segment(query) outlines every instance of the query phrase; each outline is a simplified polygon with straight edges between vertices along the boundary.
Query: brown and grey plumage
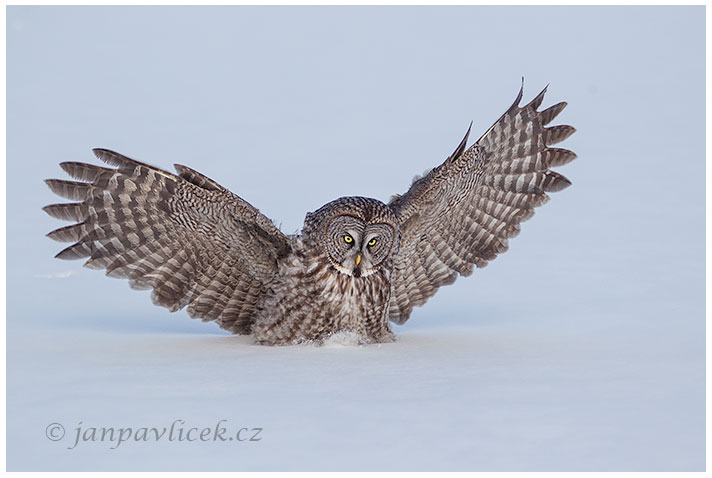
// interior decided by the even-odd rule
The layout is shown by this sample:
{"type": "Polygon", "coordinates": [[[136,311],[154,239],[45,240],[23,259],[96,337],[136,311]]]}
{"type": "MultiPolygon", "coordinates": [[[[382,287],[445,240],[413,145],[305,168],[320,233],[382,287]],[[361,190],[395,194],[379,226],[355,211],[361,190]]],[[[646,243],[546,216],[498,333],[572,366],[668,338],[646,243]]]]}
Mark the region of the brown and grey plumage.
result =
{"type": "Polygon", "coordinates": [[[77,202],[45,206],[49,215],[78,223],[49,232],[49,238],[73,243],[56,256],[63,259],[87,258],[86,267],[106,270],[107,276],[127,278],[132,288],[151,289],[153,302],[174,311],[187,307],[189,316],[214,321],[233,333],[252,334],[260,344],[288,344],[303,341],[320,341],[337,331],[355,332],[366,342],[393,341],[389,320],[402,325],[410,316],[414,306],[423,305],[441,287],[482,267],[508,248],[508,239],[520,233],[520,223],[532,217],[535,208],[548,200],[547,192],[559,191],[571,183],[550,168],[566,164],[577,156],[569,150],[551,147],[576,131],[570,126],[546,127],[567,105],[562,102],[538,112],[546,89],[521,108],[522,89],[514,103],[476,143],[467,148],[468,133],[451,156],[387,204],[372,198],[342,197],[307,215],[302,233],[286,236],[258,210],[211,179],[187,167],[175,164],[177,175],[101,148],[93,152],[113,169],[75,162],[60,163],[63,170],[79,181],[46,180],[53,193],[77,202]]]}

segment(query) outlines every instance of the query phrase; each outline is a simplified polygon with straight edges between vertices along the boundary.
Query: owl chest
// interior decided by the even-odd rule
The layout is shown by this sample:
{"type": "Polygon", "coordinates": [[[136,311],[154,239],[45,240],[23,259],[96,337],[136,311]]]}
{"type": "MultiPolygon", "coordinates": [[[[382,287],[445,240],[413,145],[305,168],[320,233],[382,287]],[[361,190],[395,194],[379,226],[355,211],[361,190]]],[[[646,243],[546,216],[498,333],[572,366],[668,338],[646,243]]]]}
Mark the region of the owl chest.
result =
{"type": "Polygon", "coordinates": [[[331,315],[334,321],[344,326],[349,325],[356,326],[368,320],[377,310],[383,300],[380,294],[375,292],[368,279],[354,278],[340,273],[334,270],[326,271],[321,281],[314,288],[314,297],[320,302],[323,309],[331,315]]]}
{"type": "Polygon", "coordinates": [[[355,332],[373,341],[381,341],[383,336],[390,334],[390,330],[386,313],[390,292],[390,287],[386,277],[382,274],[374,274],[366,278],[356,278],[341,273],[328,267],[316,281],[308,286],[312,291],[313,304],[316,304],[324,318],[325,329],[330,333],[341,331],[355,332]]]}
{"type": "Polygon", "coordinates": [[[382,274],[374,274],[365,278],[356,278],[340,273],[328,264],[321,262],[304,263],[298,256],[283,263],[281,279],[276,287],[274,297],[266,305],[264,318],[258,322],[254,332],[259,341],[277,343],[291,343],[303,340],[320,340],[332,334],[345,331],[358,333],[368,341],[380,342],[391,335],[386,312],[390,293],[387,277],[382,274]]]}

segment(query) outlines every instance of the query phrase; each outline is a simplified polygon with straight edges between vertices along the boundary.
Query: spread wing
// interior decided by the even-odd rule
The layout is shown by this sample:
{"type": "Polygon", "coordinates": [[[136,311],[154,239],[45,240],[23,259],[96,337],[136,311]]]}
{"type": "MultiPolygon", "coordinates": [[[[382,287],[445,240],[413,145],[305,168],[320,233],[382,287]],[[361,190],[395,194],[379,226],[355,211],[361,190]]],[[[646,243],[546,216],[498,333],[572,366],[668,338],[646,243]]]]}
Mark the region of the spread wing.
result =
{"type": "Polygon", "coordinates": [[[390,320],[403,324],[409,317],[413,307],[423,305],[441,286],[453,283],[459,275],[469,276],[475,266],[482,267],[508,248],[508,239],[520,233],[520,223],[532,217],[535,208],[548,200],[547,192],[560,191],[571,184],[566,178],[549,169],[572,161],[577,156],[569,150],[549,147],[572,135],[576,129],[566,125],[546,127],[567,105],[563,102],[542,111],[537,111],[546,92],[546,88],[528,104],[520,108],[522,89],[514,103],[474,145],[466,149],[468,133],[453,154],[442,164],[414,183],[404,195],[394,197],[389,204],[395,212],[402,230],[401,248],[395,258],[389,312],[390,320]]]}
{"type": "Polygon", "coordinates": [[[62,259],[88,258],[84,266],[96,269],[105,269],[108,276],[128,279],[132,288],[152,290],[152,302],[175,311],[187,306],[189,316],[215,321],[222,327],[235,333],[249,333],[255,310],[277,270],[277,261],[290,250],[288,238],[254,207],[210,179],[184,166],[176,165],[179,176],[104,149],[94,149],[96,156],[116,169],[75,162],[60,163],[63,170],[80,181],[71,181],[51,179],[46,181],[52,191],[61,196],[79,202],[49,205],[43,208],[50,216],[78,222],[48,233],[51,239],[74,243],[56,255],[62,259]]]}

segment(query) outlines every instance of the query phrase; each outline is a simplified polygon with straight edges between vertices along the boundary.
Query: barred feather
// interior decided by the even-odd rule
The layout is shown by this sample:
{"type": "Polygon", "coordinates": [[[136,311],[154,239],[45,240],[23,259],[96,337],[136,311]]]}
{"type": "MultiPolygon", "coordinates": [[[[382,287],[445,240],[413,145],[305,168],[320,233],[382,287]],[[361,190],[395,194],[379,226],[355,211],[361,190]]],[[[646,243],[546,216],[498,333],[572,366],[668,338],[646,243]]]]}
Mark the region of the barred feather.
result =
{"type": "Polygon", "coordinates": [[[174,311],[187,306],[190,316],[216,321],[223,327],[237,333],[248,333],[264,293],[277,270],[278,260],[290,250],[289,239],[255,208],[203,175],[183,166],[177,166],[178,176],[105,149],[94,149],[96,157],[117,169],[76,162],[61,162],[62,169],[79,181],[46,180],[51,190],[62,197],[81,202],[45,206],[43,210],[52,217],[79,222],[50,232],[47,237],[60,241],[74,243],[56,255],[62,259],[89,258],[84,265],[94,269],[106,269],[107,276],[127,278],[132,288],[151,289],[153,302],[174,311]]]}
{"type": "Polygon", "coordinates": [[[86,205],[82,203],[67,203],[63,204],[54,204],[46,206],[42,208],[46,213],[55,218],[73,221],[83,221],[88,216],[88,209],[86,205]]]}
{"type": "Polygon", "coordinates": [[[454,282],[458,275],[466,276],[472,273],[473,267],[482,267],[509,248],[509,239],[520,233],[520,223],[531,218],[535,208],[548,201],[547,192],[557,192],[569,186],[571,181],[549,168],[566,164],[577,158],[573,152],[550,146],[564,140],[576,131],[568,125],[546,127],[565,107],[567,103],[562,102],[541,111],[537,111],[544,98],[546,87],[527,106],[519,107],[523,93],[521,89],[513,104],[469,150],[461,143],[453,154],[441,165],[413,184],[405,194],[394,197],[390,203],[403,229],[401,248],[394,263],[389,311],[390,320],[403,324],[410,316],[413,307],[422,305],[442,286],[454,282]]]}
{"type": "Polygon", "coordinates": [[[571,126],[565,125],[561,125],[544,129],[544,141],[546,145],[551,145],[556,144],[566,139],[572,135],[576,130],[571,126]]]}
{"type": "Polygon", "coordinates": [[[86,197],[92,186],[89,184],[81,182],[48,179],[44,181],[49,187],[52,192],[64,198],[72,200],[84,200],[86,197]]]}
{"type": "Polygon", "coordinates": [[[561,102],[541,111],[538,115],[540,119],[542,126],[546,126],[567,106],[567,102],[561,102]]]}
{"type": "Polygon", "coordinates": [[[204,189],[219,191],[224,191],[226,189],[213,180],[202,174],[186,166],[178,164],[174,164],[174,167],[182,178],[204,189]]]}

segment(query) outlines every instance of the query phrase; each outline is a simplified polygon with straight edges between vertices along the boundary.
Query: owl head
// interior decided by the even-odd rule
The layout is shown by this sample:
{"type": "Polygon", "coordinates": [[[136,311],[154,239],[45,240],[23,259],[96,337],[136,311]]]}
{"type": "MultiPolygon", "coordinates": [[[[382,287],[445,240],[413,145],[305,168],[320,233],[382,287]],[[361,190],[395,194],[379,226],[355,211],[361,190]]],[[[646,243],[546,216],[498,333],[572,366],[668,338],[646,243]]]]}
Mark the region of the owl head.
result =
{"type": "Polygon", "coordinates": [[[356,278],[367,277],[384,267],[390,267],[391,259],[399,247],[400,233],[395,215],[387,205],[375,199],[359,197],[344,197],[326,204],[318,210],[307,215],[303,232],[303,240],[311,243],[312,247],[322,248],[332,266],[339,272],[356,278]]]}

